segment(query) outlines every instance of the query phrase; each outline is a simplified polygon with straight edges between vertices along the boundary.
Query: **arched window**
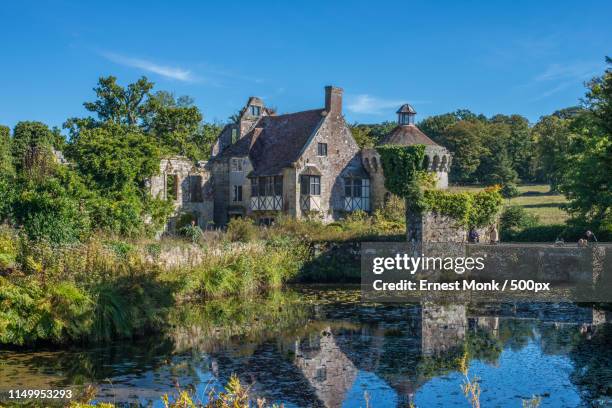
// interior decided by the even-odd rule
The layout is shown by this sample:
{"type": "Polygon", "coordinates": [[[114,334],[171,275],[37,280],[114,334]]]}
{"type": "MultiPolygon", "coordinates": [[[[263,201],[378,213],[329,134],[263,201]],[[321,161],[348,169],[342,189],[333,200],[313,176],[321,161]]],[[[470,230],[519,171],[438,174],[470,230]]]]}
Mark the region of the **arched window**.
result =
{"type": "Polygon", "coordinates": [[[441,171],[448,171],[447,164],[448,166],[448,159],[447,155],[444,155],[442,158],[441,167],[441,171]]]}
{"type": "Polygon", "coordinates": [[[439,167],[440,159],[438,155],[435,155],[433,161],[432,166],[432,170],[435,171],[439,171],[439,167]]]}
{"type": "Polygon", "coordinates": [[[422,166],[423,170],[428,170],[429,166],[429,162],[430,162],[429,156],[425,155],[424,157],[423,164],[422,166]]]}
{"type": "Polygon", "coordinates": [[[378,170],[378,163],[376,157],[373,157],[372,160],[372,164],[375,172],[376,171],[378,170]]]}

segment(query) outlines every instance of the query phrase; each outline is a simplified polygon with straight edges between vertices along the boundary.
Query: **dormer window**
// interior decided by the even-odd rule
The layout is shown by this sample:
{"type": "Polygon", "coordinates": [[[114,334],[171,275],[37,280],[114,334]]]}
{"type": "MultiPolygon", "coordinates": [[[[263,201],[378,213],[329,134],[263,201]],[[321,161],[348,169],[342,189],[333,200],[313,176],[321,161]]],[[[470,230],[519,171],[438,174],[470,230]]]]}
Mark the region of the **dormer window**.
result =
{"type": "Polygon", "coordinates": [[[260,106],[250,105],[249,108],[249,112],[251,116],[260,116],[261,112],[261,108],[260,106]]]}

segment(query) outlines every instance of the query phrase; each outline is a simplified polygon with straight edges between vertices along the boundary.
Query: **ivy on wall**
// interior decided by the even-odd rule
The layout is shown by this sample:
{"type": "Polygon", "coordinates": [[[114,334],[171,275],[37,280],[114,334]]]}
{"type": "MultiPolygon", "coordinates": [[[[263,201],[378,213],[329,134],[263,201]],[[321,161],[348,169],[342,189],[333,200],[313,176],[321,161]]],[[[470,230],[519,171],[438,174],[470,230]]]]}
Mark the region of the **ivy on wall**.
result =
{"type": "Polygon", "coordinates": [[[441,190],[427,189],[435,183],[434,174],[423,169],[423,164],[425,153],[425,145],[398,146],[394,145],[383,145],[376,148],[379,154],[385,177],[385,187],[392,193],[406,199],[407,210],[418,213],[429,211],[454,218],[461,225],[473,227],[481,227],[492,223],[502,206],[502,197],[498,188],[492,188],[476,193],[453,193],[441,190]]]}
{"type": "Polygon", "coordinates": [[[408,209],[419,212],[423,211],[423,193],[421,187],[421,183],[426,176],[427,172],[422,167],[425,155],[425,145],[400,146],[392,145],[383,145],[376,148],[379,155],[385,177],[385,187],[392,193],[407,200],[408,209]]]}

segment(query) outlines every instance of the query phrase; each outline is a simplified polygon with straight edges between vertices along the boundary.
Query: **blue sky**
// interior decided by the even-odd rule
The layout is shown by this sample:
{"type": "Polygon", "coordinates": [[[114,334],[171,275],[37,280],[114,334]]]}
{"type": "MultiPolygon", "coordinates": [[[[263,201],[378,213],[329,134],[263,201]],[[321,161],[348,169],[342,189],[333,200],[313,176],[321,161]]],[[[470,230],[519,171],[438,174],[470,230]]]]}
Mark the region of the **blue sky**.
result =
{"type": "Polygon", "coordinates": [[[345,89],[345,111],[348,121],[375,122],[394,119],[397,106],[407,101],[415,106],[418,119],[464,107],[483,114],[520,113],[534,122],[539,116],[576,103],[584,93],[583,81],[605,70],[604,56],[612,54],[612,1],[440,1],[266,2],[140,1],[123,2],[107,0],[99,3],[80,1],[5,1],[0,8],[0,123],[12,126],[20,120],[38,120],[58,126],[68,117],[86,115],[81,103],[94,99],[93,89],[99,76],[115,74],[123,85],[145,75],[161,89],[193,97],[207,120],[223,121],[243,105],[249,95],[259,96],[283,113],[323,106],[323,86],[333,84],[345,89]]]}

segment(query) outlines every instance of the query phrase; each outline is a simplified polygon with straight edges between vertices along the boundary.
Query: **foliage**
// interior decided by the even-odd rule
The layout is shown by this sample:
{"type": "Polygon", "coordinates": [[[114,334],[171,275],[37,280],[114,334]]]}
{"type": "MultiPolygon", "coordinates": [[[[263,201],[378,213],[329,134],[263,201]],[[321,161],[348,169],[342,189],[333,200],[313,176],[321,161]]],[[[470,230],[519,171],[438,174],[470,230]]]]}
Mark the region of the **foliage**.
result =
{"type": "Polygon", "coordinates": [[[570,129],[571,121],[553,114],[553,115],[541,117],[532,130],[535,148],[537,152],[537,171],[551,184],[551,191],[558,192],[559,184],[563,176],[563,171],[570,145],[571,133],[570,129]]]}
{"type": "Polygon", "coordinates": [[[500,217],[500,228],[502,232],[521,230],[527,228],[532,227],[538,224],[538,220],[536,216],[529,214],[522,206],[510,206],[505,208],[500,217]]]}
{"type": "Polygon", "coordinates": [[[518,188],[515,183],[509,182],[502,184],[501,191],[501,193],[503,197],[508,199],[512,198],[517,197],[520,195],[520,190],[519,192],[518,188]]]}
{"type": "Polygon", "coordinates": [[[18,193],[12,207],[13,215],[16,222],[22,226],[30,238],[36,240],[48,240],[53,243],[75,242],[86,235],[90,228],[90,222],[88,214],[81,201],[85,194],[85,188],[76,175],[67,168],[57,166],[44,178],[21,177],[18,184],[18,193]]]}
{"type": "Polygon", "coordinates": [[[17,240],[16,234],[12,231],[6,227],[0,226],[0,275],[6,271],[12,270],[15,266],[18,254],[17,240]]]}
{"type": "Polygon", "coordinates": [[[478,168],[481,161],[481,157],[485,151],[483,144],[484,135],[486,132],[486,125],[479,121],[460,121],[447,128],[445,132],[440,137],[438,143],[449,149],[453,154],[450,176],[452,180],[459,181],[468,181],[473,180],[472,176],[478,168]]]}
{"type": "Polygon", "coordinates": [[[18,171],[21,171],[24,167],[28,167],[31,163],[35,154],[39,152],[45,152],[49,154],[54,144],[54,136],[48,126],[40,122],[18,122],[13,131],[13,138],[11,144],[11,149],[13,157],[13,161],[18,171]]]}
{"type": "Polygon", "coordinates": [[[99,188],[103,190],[120,191],[128,185],[140,186],[146,179],[159,171],[160,152],[152,140],[136,128],[125,127],[113,124],[108,124],[92,129],[84,129],[77,140],[70,147],[69,152],[70,158],[74,160],[79,171],[93,182],[99,188]]]}
{"type": "Polygon", "coordinates": [[[14,174],[13,158],[11,148],[12,140],[10,136],[10,131],[9,127],[4,126],[0,126],[0,179],[5,179],[5,178],[13,176],[14,174]]]}
{"type": "Polygon", "coordinates": [[[494,221],[502,206],[502,197],[497,188],[491,188],[480,192],[474,193],[456,193],[440,190],[426,190],[424,196],[424,205],[427,210],[453,218],[461,225],[479,227],[489,225],[494,221]]]}
{"type": "Polygon", "coordinates": [[[385,145],[377,147],[385,177],[385,187],[392,193],[406,199],[409,207],[419,213],[422,208],[422,198],[421,183],[427,173],[422,167],[425,151],[425,145],[400,146],[390,145],[385,145]]]}
{"type": "Polygon", "coordinates": [[[230,220],[227,227],[227,235],[229,240],[233,242],[249,242],[255,239],[257,235],[257,228],[251,219],[247,218],[235,218],[230,220]]]}
{"type": "Polygon", "coordinates": [[[113,76],[99,78],[98,86],[94,88],[97,98],[95,102],[86,102],[82,105],[89,111],[97,114],[98,120],[102,123],[110,122],[119,125],[135,125],[146,113],[145,101],[154,85],[153,83],[143,76],[137,82],[130,84],[125,88],[117,84],[117,78],[113,76]]]}
{"type": "Polygon", "coordinates": [[[20,345],[29,344],[39,341],[52,341],[59,342],[67,338],[77,339],[88,330],[92,323],[91,299],[86,294],[71,283],[59,283],[50,285],[46,287],[31,279],[25,279],[12,282],[5,278],[0,277],[0,331],[0,343],[20,345]]]}
{"type": "Polygon", "coordinates": [[[181,235],[185,236],[186,237],[193,243],[194,243],[198,242],[201,238],[203,234],[202,230],[199,226],[190,224],[183,227],[179,230],[181,235]]]}

